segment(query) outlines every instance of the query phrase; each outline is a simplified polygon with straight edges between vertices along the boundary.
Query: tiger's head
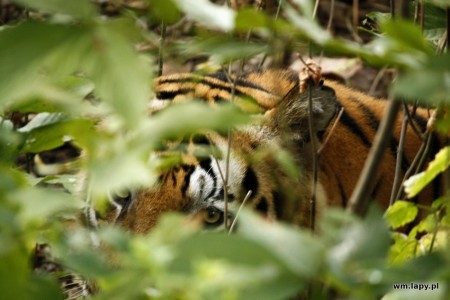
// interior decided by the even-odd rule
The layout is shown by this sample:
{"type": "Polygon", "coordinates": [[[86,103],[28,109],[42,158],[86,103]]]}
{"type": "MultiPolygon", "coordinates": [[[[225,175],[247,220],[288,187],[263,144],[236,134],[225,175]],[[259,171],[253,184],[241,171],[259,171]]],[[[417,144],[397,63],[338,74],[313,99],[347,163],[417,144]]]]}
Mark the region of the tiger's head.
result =
{"type": "MultiPolygon", "coordinates": [[[[282,83],[287,87],[278,102],[264,112],[261,122],[234,129],[230,136],[208,131],[187,137],[187,152],[183,153],[180,162],[167,169],[161,171],[158,182],[153,186],[136,189],[127,194],[113,199],[114,207],[108,217],[110,222],[116,223],[133,232],[144,233],[150,230],[164,212],[176,211],[201,218],[206,227],[223,228],[225,224],[231,225],[237,211],[245,199],[246,204],[270,219],[281,219],[303,225],[307,224],[309,216],[310,176],[307,170],[311,158],[310,139],[308,131],[308,93],[298,94],[298,82],[279,83],[280,85],[270,83],[279,90],[282,83]],[[299,171],[296,177],[292,176],[280,162],[280,154],[287,154],[291,157],[289,163],[299,171]],[[205,146],[215,150],[200,157],[194,155],[196,148],[204,148],[205,146]]],[[[338,106],[333,89],[321,85],[312,89],[314,130],[316,135],[324,131],[335,114],[338,106]]],[[[166,151],[158,151],[155,156],[164,155],[166,151]]]]}

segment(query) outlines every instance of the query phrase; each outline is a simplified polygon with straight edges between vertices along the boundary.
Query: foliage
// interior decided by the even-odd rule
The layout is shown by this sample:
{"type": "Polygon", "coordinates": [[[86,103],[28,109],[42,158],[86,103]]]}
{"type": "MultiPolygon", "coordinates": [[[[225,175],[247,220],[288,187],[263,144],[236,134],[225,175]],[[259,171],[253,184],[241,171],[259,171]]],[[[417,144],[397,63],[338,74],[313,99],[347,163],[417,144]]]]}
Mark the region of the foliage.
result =
{"type": "MultiPolygon", "coordinates": [[[[438,199],[427,209],[408,202],[398,201],[385,213],[385,220],[375,208],[366,219],[360,220],[341,211],[332,210],[322,219],[320,233],[313,236],[307,230],[281,224],[270,224],[247,212],[242,216],[237,233],[229,236],[223,233],[199,233],[194,224],[179,216],[169,214],[148,236],[134,236],[112,226],[103,226],[95,234],[102,244],[101,249],[92,246],[92,232],[77,223],[79,211],[91,204],[84,199],[89,197],[96,208],[101,208],[107,192],[154,182],[156,164],[148,159],[161,140],[178,136],[204,128],[223,130],[248,121],[248,117],[232,107],[211,108],[197,103],[175,106],[151,118],[146,117],[147,102],[151,97],[151,81],[158,52],[154,47],[146,52],[135,52],[136,43],[160,45],[159,36],[143,28],[142,22],[172,24],[185,16],[194,22],[195,30],[181,51],[175,42],[167,41],[164,50],[185,60],[199,54],[213,56],[214,62],[221,64],[262,54],[276,56],[280,49],[293,47],[304,50],[310,41],[321,51],[361,57],[371,64],[395,67],[403,71],[392,91],[399,96],[418,98],[431,105],[448,105],[450,66],[448,54],[436,55],[436,35],[430,36],[432,30],[442,29],[442,10],[437,7],[427,11],[436,23],[427,23],[425,35],[410,21],[377,17],[379,31],[370,43],[361,44],[333,37],[311,17],[313,6],[310,1],[296,0],[283,5],[283,17],[275,18],[262,11],[246,9],[237,11],[205,1],[146,1],[150,8],[146,13],[126,8],[118,17],[103,17],[91,0],[15,0],[37,15],[0,28],[0,277],[0,289],[4,299],[61,299],[56,280],[48,276],[31,272],[29,256],[36,242],[49,242],[63,264],[99,285],[100,291],[93,299],[284,299],[302,294],[314,299],[323,299],[336,293],[350,299],[404,299],[448,299],[450,287],[450,249],[449,245],[450,203],[448,195],[438,199]],[[84,151],[76,164],[86,176],[82,185],[75,175],[58,175],[36,178],[29,166],[33,154],[61,146],[69,141],[84,151]],[[412,294],[407,290],[393,290],[393,283],[439,283],[439,289],[412,294]],[[11,122],[13,114],[22,114],[25,119],[33,117],[26,125],[11,122]],[[410,225],[412,229],[407,235],[391,231],[388,226],[394,229],[410,225]],[[417,225],[411,223],[416,215],[425,211],[425,218],[417,225]],[[242,40],[241,35],[251,33],[252,41],[242,40]],[[16,166],[25,156],[26,164],[16,166]]],[[[407,182],[412,196],[449,165],[448,147],[443,149],[426,171],[407,182]]],[[[448,1],[431,1],[448,8],[448,1]]]]}

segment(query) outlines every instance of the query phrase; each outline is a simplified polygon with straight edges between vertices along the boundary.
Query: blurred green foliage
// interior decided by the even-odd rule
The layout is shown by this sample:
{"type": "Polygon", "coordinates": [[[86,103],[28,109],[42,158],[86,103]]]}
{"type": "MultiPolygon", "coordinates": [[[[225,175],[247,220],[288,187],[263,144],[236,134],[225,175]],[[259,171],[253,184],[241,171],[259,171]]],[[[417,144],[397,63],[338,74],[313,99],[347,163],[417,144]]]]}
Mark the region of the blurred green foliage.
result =
{"type": "MultiPolygon", "coordinates": [[[[223,63],[263,53],[275,55],[282,45],[292,45],[304,50],[311,40],[316,48],[331,53],[358,56],[373,64],[399,68],[402,72],[393,88],[395,95],[421,100],[430,105],[448,106],[450,91],[450,63],[448,54],[436,54],[436,37],[442,38],[445,22],[441,7],[448,8],[449,1],[431,1],[439,5],[427,9],[425,34],[410,21],[379,17],[373,42],[363,45],[333,37],[312,18],[312,1],[296,0],[281,7],[285,17],[276,19],[262,11],[250,10],[235,11],[206,1],[148,1],[149,13],[141,15],[131,9],[111,18],[101,15],[91,0],[15,0],[30,10],[39,13],[39,18],[25,18],[13,25],[5,25],[0,28],[0,287],[3,299],[61,299],[55,278],[30,272],[30,254],[36,242],[48,242],[63,264],[100,286],[100,291],[93,299],[284,299],[301,294],[313,299],[326,299],[337,293],[348,299],[411,299],[450,299],[449,197],[444,195],[428,209],[403,201],[396,202],[383,216],[374,209],[364,221],[340,211],[331,210],[322,220],[317,235],[284,224],[268,224],[246,211],[236,234],[229,236],[222,233],[198,234],[181,216],[169,215],[148,236],[135,236],[111,226],[104,226],[96,234],[103,246],[99,249],[92,246],[90,231],[82,226],[65,226],[76,222],[79,211],[87,206],[74,175],[59,175],[36,178],[15,165],[20,156],[52,149],[70,141],[84,151],[78,165],[87,176],[84,188],[97,207],[107,191],[154,182],[154,167],[147,158],[161,140],[208,128],[220,130],[248,121],[248,117],[231,107],[217,109],[194,103],[173,107],[151,118],[146,117],[147,103],[151,96],[151,80],[157,55],[155,51],[137,52],[134,45],[141,42],[159,46],[159,36],[146,30],[141,22],[173,24],[185,16],[196,22],[196,31],[181,49],[168,44],[165,49],[181,51],[178,55],[187,57],[200,54],[216,57],[216,62],[223,63]],[[393,290],[393,283],[439,283],[439,289],[434,291],[393,290]],[[406,235],[390,231],[410,223],[420,210],[425,210],[429,214],[406,235]],[[11,123],[10,113],[35,114],[31,122],[23,126],[11,123]],[[238,35],[250,31],[255,37],[255,41],[243,41],[238,35]],[[44,183],[60,183],[65,189],[49,189],[44,183]]],[[[449,162],[448,148],[444,148],[430,168],[408,185],[411,191],[420,190],[436,174],[447,169],[449,162]]]]}

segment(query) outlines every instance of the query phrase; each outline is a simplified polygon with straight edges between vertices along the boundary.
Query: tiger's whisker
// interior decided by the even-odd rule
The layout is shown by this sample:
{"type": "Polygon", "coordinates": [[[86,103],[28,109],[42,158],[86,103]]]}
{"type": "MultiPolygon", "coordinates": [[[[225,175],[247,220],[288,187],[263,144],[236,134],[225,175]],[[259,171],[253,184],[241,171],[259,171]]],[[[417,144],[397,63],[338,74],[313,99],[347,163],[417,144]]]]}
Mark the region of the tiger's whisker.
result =
{"type": "Polygon", "coordinates": [[[242,208],[250,197],[253,191],[249,190],[244,198],[244,199],[239,208],[234,219],[233,220],[232,225],[231,223],[230,228],[228,234],[231,234],[234,228],[236,223],[239,216],[239,214],[242,208]]]}

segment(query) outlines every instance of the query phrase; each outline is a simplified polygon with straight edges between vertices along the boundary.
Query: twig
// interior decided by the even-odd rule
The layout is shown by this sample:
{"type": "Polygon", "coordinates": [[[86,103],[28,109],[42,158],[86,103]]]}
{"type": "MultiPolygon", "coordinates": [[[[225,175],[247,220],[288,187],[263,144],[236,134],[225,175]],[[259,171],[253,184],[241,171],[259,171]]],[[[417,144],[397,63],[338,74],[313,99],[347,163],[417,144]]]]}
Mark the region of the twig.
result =
{"type": "Polygon", "coordinates": [[[381,80],[382,77],[385,73],[387,69],[386,67],[383,67],[377,74],[372,83],[369,89],[368,94],[373,96],[376,88],[381,80]]]}
{"type": "Polygon", "coordinates": [[[353,7],[352,14],[353,17],[352,22],[353,27],[353,32],[356,38],[360,41],[361,39],[359,36],[358,32],[359,14],[359,0],[353,0],[353,4],[352,9],[353,7]]]}
{"type": "Polygon", "coordinates": [[[406,113],[407,108],[404,105],[403,108],[404,114],[403,118],[400,137],[399,144],[397,149],[397,153],[395,171],[394,179],[391,194],[389,205],[392,206],[397,199],[396,198],[399,188],[400,190],[401,179],[401,175],[403,155],[404,145],[406,137],[406,133],[408,121],[408,117],[406,113]]]}
{"type": "Polygon", "coordinates": [[[317,184],[318,174],[318,157],[315,134],[314,126],[313,121],[313,116],[312,93],[312,85],[310,80],[308,80],[308,118],[309,134],[311,143],[313,160],[312,158],[312,168],[313,183],[310,201],[310,205],[311,209],[310,214],[310,227],[312,231],[314,231],[315,225],[316,197],[317,184]]]}
{"type": "Polygon", "coordinates": [[[165,21],[162,21],[161,26],[161,30],[160,43],[158,55],[158,76],[161,76],[163,72],[163,48],[165,39],[166,31],[166,26],[164,22],[165,21]]]}
{"type": "Polygon", "coordinates": [[[334,131],[342,116],[344,111],[344,107],[341,107],[341,108],[332,126],[332,127],[321,146],[317,151],[318,155],[320,155],[320,154],[327,144],[334,131]]]}
{"type": "MultiPolygon", "coordinates": [[[[431,132],[427,132],[425,136],[425,139],[415,157],[413,161],[408,169],[405,173],[404,178],[401,185],[402,186],[407,178],[408,178],[412,175],[417,173],[417,167],[419,163],[419,162],[422,158],[427,152],[424,150],[429,149],[427,145],[429,145],[431,141],[431,136],[432,138],[431,132]]],[[[403,189],[400,188],[396,196],[396,199],[401,199],[403,194],[403,189]]]]}
{"type": "Polygon", "coordinates": [[[241,210],[244,206],[249,198],[251,197],[252,192],[253,191],[249,190],[244,198],[244,199],[240,206],[232,223],[229,229],[229,232],[227,233],[231,234],[234,228],[238,218],[241,210]]]}
{"type": "Polygon", "coordinates": [[[395,123],[396,117],[400,107],[401,103],[392,98],[384,111],[384,117],[376,134],[374,142],[364,166],[360,177],[354,191],[351,196],[347,210],[360,216],[364,216],[370,203],[371,198],[370,196],[373,190],[375,182],[374,178],[381,163],[385,149],[391,136],[392,129],[395,123]]]}
{"type": "Polygon", "coordinates": [[[335,7],[335,0],[331,0],[330,5],[330,13],[329,18],[327,24],[326,30],[329,32],[331,31],[331,27],[334,15],[335,7]]]}
{"type": "Polygon", "coordinates": [[[425,141],[425,137],[423,133],[417,128],[416,124],[413,119],[413,117],[410,112],[406,103],[404,103],[404,112],[405,112],[408,119],[409,124],[417,136],[423,141],[425,141]]]}
{"type": "Polygon", "coordinates": [[[313,20],[315,18],[318,10],[318,5],[319,7],[320,0],[316,0],[315,3],[312,15],[313,20]]]}

